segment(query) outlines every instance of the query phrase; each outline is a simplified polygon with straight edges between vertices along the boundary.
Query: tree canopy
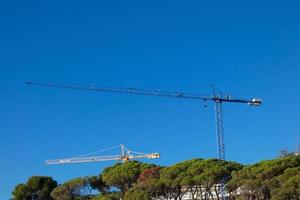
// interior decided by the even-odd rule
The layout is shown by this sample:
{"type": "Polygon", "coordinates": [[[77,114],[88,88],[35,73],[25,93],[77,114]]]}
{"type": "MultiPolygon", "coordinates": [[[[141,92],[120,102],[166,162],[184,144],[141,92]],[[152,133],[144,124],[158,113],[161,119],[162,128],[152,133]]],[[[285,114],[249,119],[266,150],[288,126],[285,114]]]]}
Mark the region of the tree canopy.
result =
{"type": "Polygon", "coordinates": [[[34,176],[29,178],[27,182],[24,184],[22,183],[17,185],[13,191],[12,194],[13,195],[12,200],[53,200],[51,196],[50,195],[51,191],[57,186],[57,182],[50,177],[42,176],[34,176]]]}
{"type": "MultiPolygon", "coordinates": [[[[299,180],[297,176],[297,172],[299,173],[300,160],[300,156],[292,156],[282,157],[278,159],[262,161],[253,165],[249,165],[238,171],[233,173],[232,176],[233,176],[227,186],[228,190],[236,196],[239,196],[244,199],[277,199],[278,196],[283,195],[284,191],[287,191],[287,187],[297,187],[297,183],[299,186],[299,180]],[[295,175],[293,179],[290,179],[289,173],[291,174],[294,173],[295,175]],[[283,189],[284,186],[286,189],[283,189]]],[[[297,190],[293,190],[293,194],[297,194],[297,190]]],[[[294,198],[285,198],[288,199],[296,199],[294,198]]]]}
{"type": "Polygon", "coordinates": [[[272,200],[300,200],[300,167],[292,167],[294,168],[289,168],[285,170],[283,174],[277,177],[276,179],[278,182],[279,187],[278,187],[271,191],[272,200]]]}
{"type": "Polygon", "coordinates": [[[130,161],[128,162],[122,163],[118,163],[111,167],[104,169],[101,176],[104,183],[108,186],[112,188],[115,188],[122,192],[125,192],[131,188],[137,181],[141,173],[145,170],[150,168],[154,166],[153,164],[142,163],[137,161],[130,161]]]}
{"type": "Polygon", "coordinates": [[[191,199],[206,199],[212,196],[211,191],[213,190],[219,197],[221,192],[218,187],[221,181],[227,181],[230,179],[232,171],[241,169],[242,165],[232,162],[221,161],[217,159],[210,159],[206,160],[200,159],[194,159],[192,160],[184,161],[168,167],[158,169],[156,168],[150,169],[141,174],[140,179],[144,180],[139,182],[130,192],[134,195],[148,195],[148,197],[155,198],[162,197],[166,199],[182,199],[189,192],[191,199]],[[135,192],[132,190],[136,189],[135,192]]]}
{"type": "Polygon", "coordinates": [[[263,161],[250,165],[244,166],[236,162],[224,161],[216,159],[194,159],[185,161],[166,167],[135,161],[131,161],[123,163],[116,163],[115,165],[105,168],[99,176],[81,177],[72,179],[60,185],[50,177],[36,176],[30,177],[26,183],[18,184],[12,193],[13,195],[12,200],[121,200],[155,200],[153,199],[180,200],[187,197],[193,200],[199,199],[203,200],[216,199],[221,199],[222,188],[220,182],[225,184],[229,200],[300,200],[300,155],[288,155],[284,156],[276,159],[263,161]]]}
{"type": "Polygon", "coordinates": [[[56,187],[51,193],[51,198],[52,196],[54,200],[77,200],[82,199],[82,200],[86,199],[90,199],[90,196],[93,188],[91,183],[93,179],[89,177],[79,177],[66,182],[63,184],[56,187]]]}

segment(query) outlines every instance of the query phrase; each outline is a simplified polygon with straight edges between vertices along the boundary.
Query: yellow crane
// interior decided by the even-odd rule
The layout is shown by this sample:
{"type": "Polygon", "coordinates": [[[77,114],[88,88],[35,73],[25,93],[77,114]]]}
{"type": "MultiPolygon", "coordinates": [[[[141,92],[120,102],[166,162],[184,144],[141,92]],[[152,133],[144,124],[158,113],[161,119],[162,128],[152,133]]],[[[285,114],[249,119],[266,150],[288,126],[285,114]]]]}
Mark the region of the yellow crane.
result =
{"type": "Polygon", "coordinates": [[[46,160],[45,163],[49,165],[56,164],[64,164],[81,163],[94,162],[107,161],[111,161],[113,160],[126,162],[130,160],[138,159],[143,158],[152,159],[156,159],[160,157],[160,153],[145,153],[132,151],[130,150],[122,144],[119,145],[111,147],[105,149],[90,153],[78,156],[68,158],[60,159],[46,160]],[[117,149],[115,148],[120,148],[121,150],[121,154],[117,155],[115,155],[95,156],[95,154],[113,149],[117,149]]]}

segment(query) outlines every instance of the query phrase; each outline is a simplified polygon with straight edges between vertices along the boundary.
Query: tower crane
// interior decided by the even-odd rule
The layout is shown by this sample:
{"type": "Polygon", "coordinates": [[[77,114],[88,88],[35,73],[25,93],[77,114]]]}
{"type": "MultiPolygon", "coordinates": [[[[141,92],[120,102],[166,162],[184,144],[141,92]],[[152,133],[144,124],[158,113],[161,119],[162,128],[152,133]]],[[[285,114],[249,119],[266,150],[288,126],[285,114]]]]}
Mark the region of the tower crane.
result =
{"type": "Polygon", "coordinates": [[[167,97],[174,98],[186,99],[206,101],[211,101],[215,103],[216,132],[217,137],[218,155],[220,160],[225,160],[225,152],[224,133],[223,116],[223,112],[222,103],[237,103],[246,104],[250,106],[257,106],[261,105],[262,101],[260,98],[244,99],[239,99],[233,98],[229,95],[215,94],[204,96],[204,95],[188,93],[180,92],[172,92],[157,90],[152,90],[133,88],[110,87],[94,85],[87,85],[68,83],[49,82],[43,81],[29,81],[24,84],[28,85],[43,86],[47,87],[64,88],[82,90],[87,90],[97,92],[102,92],[121,93],[138,95],[153,96],[167,97]]]}
{"type": "Polygon", "coordinates": [[[49,165],[56,164],[66,164],[79,163],[94,162],[107,161],[111,161],[113,160],[126,162],[130,160],[138,159],[143,158],[152,159],[156,159],[160,157],[160,153],[150,153],[150,154],[132,151],[130,150],[122,144],[115,146],[102,150],[74,157],[69,158],[61,159],[46,160],[45,163],[49,165]],[[121,154],[119,155],[97,156],[95,156],[95,154],[109,150],[117,148],[120,147],[121,151],[121,154]]]}

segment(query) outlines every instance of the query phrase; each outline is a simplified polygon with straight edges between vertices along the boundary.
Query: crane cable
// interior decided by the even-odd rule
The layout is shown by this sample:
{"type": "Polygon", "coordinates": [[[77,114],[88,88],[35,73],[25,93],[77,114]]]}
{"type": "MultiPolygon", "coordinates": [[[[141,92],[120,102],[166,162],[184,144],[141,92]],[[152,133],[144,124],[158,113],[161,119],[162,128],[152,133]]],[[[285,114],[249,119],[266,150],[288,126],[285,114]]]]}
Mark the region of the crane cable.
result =
{"type": "Polygon", "coordinates": [[[115,145],[104,149],[98,150],[93,152],[80,155],[72,157],[74,158],[78,158],[87,156],[92,155],[103,152],[118,148],[119,147],[121,146],[119,145],[115,145]]]}

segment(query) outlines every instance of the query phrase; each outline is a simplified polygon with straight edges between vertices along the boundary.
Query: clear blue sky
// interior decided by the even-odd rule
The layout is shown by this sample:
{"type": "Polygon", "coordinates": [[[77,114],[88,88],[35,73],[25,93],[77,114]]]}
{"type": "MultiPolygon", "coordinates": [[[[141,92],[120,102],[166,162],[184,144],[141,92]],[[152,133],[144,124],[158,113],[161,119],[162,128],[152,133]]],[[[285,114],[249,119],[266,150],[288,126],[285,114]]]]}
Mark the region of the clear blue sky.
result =
{"type": "Polygon", "coordinates": [[[23,82],[33,79],[82,83],[92,83],[104,85],[185,91],[203,94],[211,94],[209,83],[215,83],[221,91],[242,98],[261,97],[264,101],[263,106],[255,108],[244,105],[224,105],[226,151],[228,159],[244,163],[251,163],[264,159],[275,158],[282,147],[293,150],[299,141],[300,131],[299,117],[300,113],[299,101],[300,97],[300,5],[299,1],[221,1],[212,1],[205,3],[197,1],[52,1],[1,1],[0,6],[0,89],[0,134],[1,169],[0,174],[0,199],[8,199],[13,188],[17,183],[24,182],[32,175],[45,175],[52,176],[61,183],[74,177],[97,174],[112,162],[57,166],[47,166],[42,163],[45,159],[62,158],[89,152],[117,144],[124,143],[133,150],[145,152],[160,152],[162,156],[155,164],[167,165],[183,160],[199,157],[208,158],[217,156],[213,105],[209,104],[206,110],[202,102],[162,98],[100,93],[47,88],[26,87],[23,82]]]}

